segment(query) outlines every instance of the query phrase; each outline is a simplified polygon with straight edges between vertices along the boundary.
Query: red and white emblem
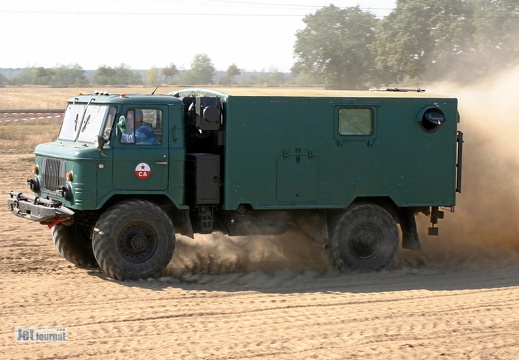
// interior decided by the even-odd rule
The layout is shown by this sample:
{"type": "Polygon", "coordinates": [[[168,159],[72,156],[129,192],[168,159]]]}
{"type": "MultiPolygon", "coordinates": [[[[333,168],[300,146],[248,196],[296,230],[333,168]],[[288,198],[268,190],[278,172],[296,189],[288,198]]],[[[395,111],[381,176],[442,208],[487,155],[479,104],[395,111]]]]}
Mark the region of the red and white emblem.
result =
{"type": "Polygon", "coordinates": [[[147,179],[151,174],[151,169],[149,165],[145,163],[140,163],[136,166],[135,171],[135,175],[140,179],[147,179]]]}

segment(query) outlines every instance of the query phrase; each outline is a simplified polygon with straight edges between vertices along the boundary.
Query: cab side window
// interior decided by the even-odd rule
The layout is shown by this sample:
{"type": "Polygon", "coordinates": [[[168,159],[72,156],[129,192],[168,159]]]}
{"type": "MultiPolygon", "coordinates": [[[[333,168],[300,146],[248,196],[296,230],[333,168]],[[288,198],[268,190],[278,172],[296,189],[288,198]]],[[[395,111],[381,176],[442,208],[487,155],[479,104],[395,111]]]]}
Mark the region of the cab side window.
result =
{"type": "Polygon", "coordinates": [[[121,142],[126,144],[149,145],[156,145],[161,144],[162,136],[162,111],[155,109],[140,108],[128,110],[126,114],[126,126],[125,130],[121,135],[121,142]]]}

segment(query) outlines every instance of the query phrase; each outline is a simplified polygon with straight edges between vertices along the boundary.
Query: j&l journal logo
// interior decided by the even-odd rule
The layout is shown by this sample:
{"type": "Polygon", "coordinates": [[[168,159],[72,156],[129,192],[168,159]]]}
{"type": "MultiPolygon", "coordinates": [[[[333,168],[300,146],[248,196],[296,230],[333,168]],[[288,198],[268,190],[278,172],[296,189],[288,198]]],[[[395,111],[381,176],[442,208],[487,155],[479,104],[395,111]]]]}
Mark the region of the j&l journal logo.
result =
{"type": "Polygon", "coordinates": [[[67,328],[60,326],[40,326],[38,327],[15,327],[15,340],[18,342],[25,342],[29,343],[40,342],[66,342],[68,339],[67,328]]]}

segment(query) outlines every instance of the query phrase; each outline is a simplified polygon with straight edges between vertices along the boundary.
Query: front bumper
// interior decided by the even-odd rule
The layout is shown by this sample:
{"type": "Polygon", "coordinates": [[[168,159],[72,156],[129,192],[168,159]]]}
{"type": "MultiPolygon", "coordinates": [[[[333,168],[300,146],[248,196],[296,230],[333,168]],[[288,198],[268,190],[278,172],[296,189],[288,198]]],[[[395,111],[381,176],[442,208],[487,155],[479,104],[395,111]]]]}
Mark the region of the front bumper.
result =
{"type": "Polygon", "coordinates": [[[68,208],[63,206],[61,202],[50,199],[43,199],[39,197],[17,192],[9,192],[10,198],[8,198],[8,208],[14,215],[43,224],[52,224],[64,221],[68,219],[74,215],[74,211],[68,208]]]}

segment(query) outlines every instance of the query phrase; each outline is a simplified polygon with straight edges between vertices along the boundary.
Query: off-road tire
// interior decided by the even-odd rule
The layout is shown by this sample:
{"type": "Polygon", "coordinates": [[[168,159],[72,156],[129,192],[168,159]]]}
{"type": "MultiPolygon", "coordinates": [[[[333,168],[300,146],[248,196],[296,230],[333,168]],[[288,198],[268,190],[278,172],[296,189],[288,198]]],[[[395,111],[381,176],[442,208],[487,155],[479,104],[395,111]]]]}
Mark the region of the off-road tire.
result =
{"type": "Polygon", "coordinates": [[[377,205],[369,204],[358,204],[349,208],[342,214],[338,216],[332,226],[331,243],[328,249],[328,255],[333,265],[339,270],[343,272],[357,271],[362,272],[376,271],[387,267],[395,257],[399,247],[399,234],[396,222],[387,210],[377,205]]]}
{"type": "Polygon", "coordinates": [[[173,255],[175,247],[175,237],[172,222],[164,211],[156,205],[146,200],[127,200],[114,205],[103,213],[98,220],[94,229],[92,239],[94,255],[100,267],[111,277],[118,280],[135,280],[159,276],[169,263],[173,255]]]}
{"type": "Polygon", "coordinates": [[[90,229],[84,226],[75,223],[69,226],[61,224],[58,224],[52,227],[52,236],[56,248],[65,259],[77,266],[86,268],[97,267],[98,265],[93,253],[90,229]]]}

